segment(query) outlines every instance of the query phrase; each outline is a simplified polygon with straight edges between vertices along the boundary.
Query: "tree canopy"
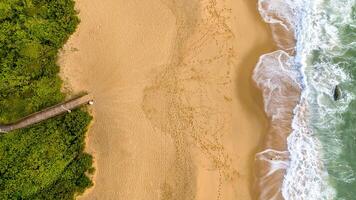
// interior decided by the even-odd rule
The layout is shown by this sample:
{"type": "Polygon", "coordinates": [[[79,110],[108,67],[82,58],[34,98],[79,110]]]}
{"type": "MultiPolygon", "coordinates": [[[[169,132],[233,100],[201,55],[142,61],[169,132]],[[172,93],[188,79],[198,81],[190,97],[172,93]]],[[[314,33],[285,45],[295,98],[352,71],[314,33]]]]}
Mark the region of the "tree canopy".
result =
{"type": "MultiPolygon", "coordinates": [[[[75,30],[79,22],[73,0],[0,0],[0,124],[13,122],[27,115],[65,100],[65,94],[61,93],[62,82],[58,75],[59,69],[57,62],[59,50],[75,30]]],[[[84,190],[92,185],[92,181],[87,176],[88,172],[93,172],[92,163],[92,157],[84,152],[85,136],[91,117],[85,110],[80,109],[71,113],[57,117],[31,127],[6,134],[0,135],[0,199],[27,199],[31,200],[68,199],[73,199],[76,194],[84,192],[84,190]]]]}

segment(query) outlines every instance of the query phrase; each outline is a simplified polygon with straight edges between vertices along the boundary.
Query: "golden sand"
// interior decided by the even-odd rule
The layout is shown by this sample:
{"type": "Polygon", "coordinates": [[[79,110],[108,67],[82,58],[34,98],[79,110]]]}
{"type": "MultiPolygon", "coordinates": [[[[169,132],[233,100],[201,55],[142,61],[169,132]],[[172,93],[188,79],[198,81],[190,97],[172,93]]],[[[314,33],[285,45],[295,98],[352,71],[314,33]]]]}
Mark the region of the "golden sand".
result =
{"type": "Polygon", "coordinates": [[[80,13],[81,23],[77,31],[71,38],[64,49],[61,59],[62,76],[73,91],[88,90],[95,98],[94,112],[95,120],[89,134],[88,151],[95,156],[96,173],[94,178],[95,186],[79,199],[97,200],[110,200],[123,199],[131,200],[152,199],[173,200],[199,199],[206,200],[251,199],[252,194],[254,156],[267,128],[267,121],[263,112],[262,99],[251,78],[253,69],[260,55],[274,49],[267,27],[258,16],[255,0],[250,0],[107,0],[77,0],[77,7],[80,13]]]}

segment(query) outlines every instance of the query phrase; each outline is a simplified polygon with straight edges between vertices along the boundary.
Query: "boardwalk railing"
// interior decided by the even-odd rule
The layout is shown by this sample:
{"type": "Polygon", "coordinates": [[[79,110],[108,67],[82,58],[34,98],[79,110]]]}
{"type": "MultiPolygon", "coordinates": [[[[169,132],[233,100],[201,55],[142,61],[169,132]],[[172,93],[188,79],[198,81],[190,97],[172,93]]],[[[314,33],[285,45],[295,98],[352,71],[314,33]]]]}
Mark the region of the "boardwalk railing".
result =
{"type": "Polygon", "coordinates": [[[66,112],[70,112],[73,109],[85,104],[89,104],[94,101],[93,100],[90,95],[84,95],[65,102],[45,109],[25,117],[14,123],[9,124],[5,125],[0,125],[0,133],[6,133],[15,130],[27,127],[34,124],[41,122],[48,119],[59,115],[66,112]]]}

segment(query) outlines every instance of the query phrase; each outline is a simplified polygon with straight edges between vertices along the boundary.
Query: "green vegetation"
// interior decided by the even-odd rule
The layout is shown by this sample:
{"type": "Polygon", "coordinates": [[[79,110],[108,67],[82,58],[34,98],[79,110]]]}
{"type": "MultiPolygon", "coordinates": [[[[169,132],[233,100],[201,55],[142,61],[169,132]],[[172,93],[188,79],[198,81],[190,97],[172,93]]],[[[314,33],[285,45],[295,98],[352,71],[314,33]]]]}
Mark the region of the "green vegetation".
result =
{"type": "Polygon", "coordinates": [[[83,153],[84,140],[86,128],[92,118],[85,112],[77,109],[76,111],[58,118],[49,120],[39,125],[2,135],[0,140],[0,199],[27,199],[31,200],[36,199],[72,199],[75,192],[81,193],[86,188],[92,185],[91,181],[84,173],[91,169],[92,159],[90,155],[83,153]]]}
{"type": "MultiPolygon", "coordinates": [[[[75,30],[79,22],[75,12],[73,0],[0,0],[0,123],[7,123],[15,121],[24,116],[60,102],[64,100],[65,95],[60,92],[62,82],[58,76],[59,68],[56,63],[59,50],[75,30]]],[[[93,184],[85,173],[93,172],[91,156],[83,152],[85,133],[91,120],[90,115],[83,110],[77,110],[69,114],[63,115],[31,127],[6,134],[0,136],[0,200],[15,199],[44,200],[57,199],[73,199],[76,194],[81,193],[93,184]]]]}

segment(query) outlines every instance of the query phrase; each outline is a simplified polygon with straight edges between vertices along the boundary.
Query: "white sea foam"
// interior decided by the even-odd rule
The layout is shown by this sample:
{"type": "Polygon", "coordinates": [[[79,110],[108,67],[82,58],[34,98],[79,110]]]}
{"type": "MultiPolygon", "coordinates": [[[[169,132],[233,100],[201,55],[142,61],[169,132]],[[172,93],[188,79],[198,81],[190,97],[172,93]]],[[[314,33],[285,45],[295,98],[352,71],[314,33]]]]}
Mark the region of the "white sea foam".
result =
{"type": "Polygon", "coordinates": [[[355,181],[356,177],[355,173],[350,166],[345,160],[339,158],[342,152],[343,146],[342,139],[342,131],[337,130],[338,125],[344,123],[344,119],[339,116],[348,110],[350,102],[355,99],[354,92],[344,89],[341,100],[333,101],[333,89],[335,85],[344,84],[351,84],[351,78],[344,70],[343,66],[348,64],[341,62],[336,63],[332,61],[332,57],[341,57],[345,50],[354,48],[353,43],[345,44],[341,44],[339,32],[340,26],[346,25],[352,25],[352,6],[356,3],[351,0],[332,0],[326,1],[319,0],[309,2],[308,10],[305,11],[307,20],[303,20],[300,33],[298,35],[298,42],[302,67],[301,71],[304,75],[306,88],[303,92],[309,108],[313,114],[309,117],[309,121],[312,121],[313,125],[319,129],[319,135],[327,142],[327,147],[320,151],[326,156],[322,156],[323,162],[336,167],[333,169],[333,179],[347,183],[355,181]],[[312,62],[309,60],[310,54],[315,50],[320,51],[322,56],[316,61],[312,62]]]}
{"type": "Polygon", "coordinates": [[[310,199],[317,200],[324,200],[333,199],[335,195],[333,188],[329,186],[327,179],[328,175],[321,158],[321,145],[317,138],[314,135],[308,124],[308,106],[304,96],[302,96],[300,104],[295,108],[295,116],[293,120],[293,131],[288,138],[288,150],[290,154],[290,163],[285,176],[282,189],[283,197],[287,200],[306,200],[310,199]]]}
{"type": "Polygon", "coordinates": [[[279,151],[272,149],[267,149],[255,155],[260,160],[266,161],[266,162],[270,163],[270,167],[268,172],[263,176],[266,176],[262,178],[267,178],[277,171],[279,170],[283,170],[288,168],[289,164],[288,160],[286,159],[289,155],[288,151],[279,151]]]}
{"type": "Polygon", "coordinates": [[[298,17],[295,15],[298,14],[299,5],[300,1],[296,0],[259,0],[258,5],[258,9],[261,15],[265,22],[270,24],[273,33],[273,37],[278,47],[283,50],[288,51],[294,49],[294,44],[295,42],[293,36],[295,32],[298,25],[298,17]]]}
{"type": "Polygon", "coordinates": [[[266,22],[272,24],[278,24],[285,28],[286,30],[290,31],[294,31],[297,24],[297,19],[294,14],[298,12],[298,1],[290,0],[260,0],[258,3],[258,8],[262,17],[265,21],[266,22]]]}
{"type": "Polygon", "coordinates": [[[280,119],[285,116],[284,106],[292,101],[292,99],[299,98],[298,96],[290,96],[290,89],[298,90],[300,87],[298,82],[298,78],[299,74],[296,68],[293,60],[291,56],[284,51],[279,50],[274,52],[266,54],[261,56],[257,65],[254,72],[253,78],[261,90],[262,88],[264,99],[264,104],[265,110],[268,116],[272,118],[272,121],[280,119]]]}
{"type": "Polygon", "coordinates": [[[289,164],[288,157],[288,153],[286,149],[282,150],[279,148],[285,148],[281,140],[285,141],[287,136],[289,135],[291,122],[293,105],[297,103],[299,99],[300,87],[298,83],[298,72],[295,67],[292,57],[282,50],[279,50],[274,52],[261,56],[259,61],[255,69],[253,77],[263,94],[265,111],[271,120],[271,125],[270,132],[267,136],[265,145],[267,149],[261,152],[256,155],[256,160],[264,166],[258,173],[259,183],[261,190],[260,199],[279,199],[281,196],[281,183],[276,183],[274,180],[278,178],[272,176],[280,176],[280,172],[286,170],[289,164]],[[273,143],[281,143],[282,145],[277,146],[273,143]]]}
{"type": "MultiPolygon", "coordinates": [[[[254,74],[254,80],[263,91],[266,113],[272,120],[272,126],[285,114],[284,107],[288,98],[283,91],[290,86],[299,86],[302,90],[299,103],[294,110],[294,117],[292,123],[293,130],[287,139],[289,156],[288,160],[270,161],[270,172],[265,173],[268,177],[280,169],[286,169],[282,189],[283,197],[287,200],[326,200],[335,198],[336,192],[328,182],[329,175],[325,167],[325,160],[322,149],[322,145],[311,128],[311,122],[324,124],[315,124],[325,128],[340,122],[339,118],[331,116],[346,110],[351,100],[355,98],[348,93],[344,94],[343,98],[336,103],[332,100],[334,86],[346,82],[351,78],[338,66],[343,63],[333,64],[328,60],[310,60],[315,50],[331,54],[340,52],[340,42],[337,28],[334,24],[343,23],[349,23],[351,19],[346,13],[350,13],[353,2],[346,0],[259,0],[259,10],[264,20],[274,26],[279,26],[288,31],[293,31],[297,41],[294,57],[283,51],[279,51],[263,55],[256,67],[254,74]],[[332,120],[314,120],[315,117],[320,118],[327,116],[332,120]],[[330,7],[325,7],[326,2],[330,7]],[[334,9],[334,13],[329,11],[334,9]],[[283,57],[289,59],[279,59],[283,57]]],[[[356,180],[352,170],[345,162],[340,165],[342,173],[339,177],[343,178],[345,182],[356,180]]],[[[335,143],[330,151],[336,155],[331,158],[336,158],[341,151],[341,143],[335,134],[332,139],[335,143]]],[[[257,159],[269,161],[265,156],[279,151],[269,149],[256,155],[257,159]]],[[[289,50],[280,37],[275,35],[276,43],[284,50],[289,50]]],[[[275,195],[268,198],[273,199],[275,195]]]]}

